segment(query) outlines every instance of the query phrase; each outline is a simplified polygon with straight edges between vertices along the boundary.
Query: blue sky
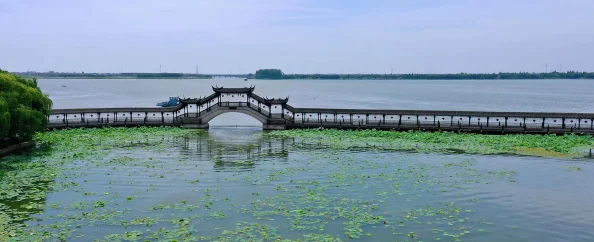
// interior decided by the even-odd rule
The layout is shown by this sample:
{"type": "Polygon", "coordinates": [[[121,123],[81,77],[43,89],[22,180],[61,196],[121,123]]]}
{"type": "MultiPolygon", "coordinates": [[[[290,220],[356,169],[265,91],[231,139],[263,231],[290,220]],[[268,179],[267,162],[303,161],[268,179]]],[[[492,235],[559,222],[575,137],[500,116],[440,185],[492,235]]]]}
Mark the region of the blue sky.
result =
{"type": "Polygon", "coordinates": [[[170,0],[166,1],[134,0],[52,0],[0,0],[0,68],[11,71],[44,70],[75,72],[158,72],[161,64],[165,72],[194,72],[196,64],[202,73],[249,73],[261,68],[279,68],[288,73],[389,73],[392,67],[395,73],[429,73],[543,71],[547,63],[550,70],[558,70],[561,63],[564,70],[594,71],[594,0],[504,0],[490,1],[468,0],[375,0],[359,1],[351,0],[333,1],[311,0],[170,0]]]}

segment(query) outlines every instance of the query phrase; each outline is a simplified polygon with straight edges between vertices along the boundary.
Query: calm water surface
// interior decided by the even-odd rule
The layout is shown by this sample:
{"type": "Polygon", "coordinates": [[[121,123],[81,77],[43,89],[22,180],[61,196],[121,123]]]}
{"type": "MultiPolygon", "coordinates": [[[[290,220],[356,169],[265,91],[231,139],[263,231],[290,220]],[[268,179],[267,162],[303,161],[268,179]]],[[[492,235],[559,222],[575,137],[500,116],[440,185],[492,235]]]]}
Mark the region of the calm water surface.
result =
{"type": "MultiPolygon", "coordinates": [[[[157,234],[162,238],[191,235],[193,239],[222,240],[229,237],[247,239],[248,233],[261,236],[273,234],[283,238],[319,240],[318,234],[326,234],[342,240],[381,241],[484,241],[594,241],[594,206],[590,206],[594,192],[594,164],[587,160],[564,160],[523,156],[427,154],[379,151],[372,149],[350,150],[329,150],[315,141],[271,138],[263,137],[260,128],[240,128],[216,127],[204,132],[162,140],[159,146],[153,146],[143,140],[131,140],[129,145],[105,149],[101,155],[83,158],[79,162],[62,164],[66,174],[58,176],[40,214],[34,214],[26,224],[31,227],[51,231],[54,223],[72,227],[71,241],[146,239],[157,234]]],[[[263,81],[228,79],[210,80],[40,80],[40,86],[54,101],[56,108],[150,106],[170,96],[204,96],[211,92],[210,85],[239,86],[256,84],[256,92],[263,96],[290,96],[290,103],[295,106],[424,109],[591,112],[594,86],[583,80],[457,81],[263,81]]],[[[229,114],[213,120],[221,124],[259,124],[247,116],[229,114]]],[[[21,211],[13,206],[11,212],[21,211]]],[[[69,151],[55,151],[60,155],[69,151]]]]}

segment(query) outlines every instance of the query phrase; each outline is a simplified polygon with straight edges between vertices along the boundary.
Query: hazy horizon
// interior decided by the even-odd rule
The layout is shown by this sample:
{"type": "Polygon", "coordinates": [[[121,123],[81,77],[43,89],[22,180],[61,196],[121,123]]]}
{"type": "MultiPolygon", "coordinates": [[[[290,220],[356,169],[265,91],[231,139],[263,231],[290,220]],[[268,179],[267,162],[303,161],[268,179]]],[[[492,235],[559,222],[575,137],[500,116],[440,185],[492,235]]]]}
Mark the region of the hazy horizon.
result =
{"type": "Polygon", "coordinates": [[[49,2],[28,0],[16,1],[0,0],[0,68],[13,72],[36,71],[117,73],[122,72],[160,72],[173,72],[194,73],[197,65],[200,73],[221,74],[237,74],[254,73],[257,69],[274,68],[281,69],[286,73],[390,73],[393,67],[393,73],[457,73],[544,72],[547,64],[549,71],[568,71],[594,71],[594,15],[590,14],[594,6],[594,1],[580,0],[530,0],[522,1],[502,0],[494,2],[463,0],[435,1],[423,0],[397,2],[385,0],[367,1],[346,0],[340,1],[289,0],[283,1],[254,0],[249,2],[237,0],[179,1],[91,1],[58,0],[49,2]]]}

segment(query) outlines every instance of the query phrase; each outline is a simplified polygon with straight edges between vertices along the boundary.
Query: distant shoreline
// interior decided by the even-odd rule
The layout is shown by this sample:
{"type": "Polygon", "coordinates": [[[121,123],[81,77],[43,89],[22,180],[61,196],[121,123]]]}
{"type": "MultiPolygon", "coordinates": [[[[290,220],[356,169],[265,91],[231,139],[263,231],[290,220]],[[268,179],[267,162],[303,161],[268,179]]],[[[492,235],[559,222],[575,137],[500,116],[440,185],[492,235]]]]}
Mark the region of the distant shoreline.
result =
{"type": "Polygon", "coordinates": [[[566,72],[528,73],[523,72],[517,73],[468,73],[446,74],[417,74],[413,73],[407,74],[284,74],[281,70],[268,69],[269,73],[243,74],[214,74],[210,75],[202,74],[168,73],[56,73],[50,72],[42,73],[28,72],[14,73],[27,78],[50,79],[211,79],[215,77],[224,77],[266,80],[308,79],[319,80],[423,80],[496,80],[500,79],[505,80],[530,79],[594,79],[594,72],[576,72],[572,71],[566,72]]]}
{"type": "Polygon", "coordinates": [[[22,76],[25,77],[32,78],[34,77],[38,79],[212,79],[212,77],[205,77],[207,78],[199,77],[55,77],[35,76],[22,76]]]}

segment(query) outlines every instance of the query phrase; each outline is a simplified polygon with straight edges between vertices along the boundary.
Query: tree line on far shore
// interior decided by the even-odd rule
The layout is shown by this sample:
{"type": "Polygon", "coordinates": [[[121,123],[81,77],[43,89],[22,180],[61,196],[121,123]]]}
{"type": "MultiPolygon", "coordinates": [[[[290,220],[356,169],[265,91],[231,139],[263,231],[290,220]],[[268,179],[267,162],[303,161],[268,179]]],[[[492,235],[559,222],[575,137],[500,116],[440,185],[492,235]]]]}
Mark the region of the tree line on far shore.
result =
{"type": "Polygon", "coordinates": [[[534,73],[523,72],[513,73],[472,73],[442,74],[417,74],[413,73],[407,74],[285,74],[279,69],[261,69],[256,72],[255,77],[257,79],[361,79],[365,80],[374,79],[392,80],[403,79],[415,79],[438,80],[459,80],[482,79],[594,79],[594,72],[578,72],[574,71],[562,72],[534,73]]]}
{"type": "Polygon", "coordinates": [[[128,78],[133,79],[176,79],[182,79],[186,78],[191,79],[208,79],[213,77],[206,75],[201,74],[179,73],[83,73],[85,72],[77,73],[47,72],[39,73],[40,72],[26,72],[22,73],[14,73],[22,76],[32,78],[32,77],[39,78],[69,78],[76,79],[74,78],[87,79],[119,79],[117,78],[126,79],[128,78]]]}
{"type": "Polygon", "coordinates": [[[35,78],[29,79],[4,71],[0,69],[0,148],[10,144],[31,140],[33,136],[36,132],[43,131],[47,128],[48,121],[48,117],[51,113],[52,105],[51,99],[41,91],[35,78]]]}

